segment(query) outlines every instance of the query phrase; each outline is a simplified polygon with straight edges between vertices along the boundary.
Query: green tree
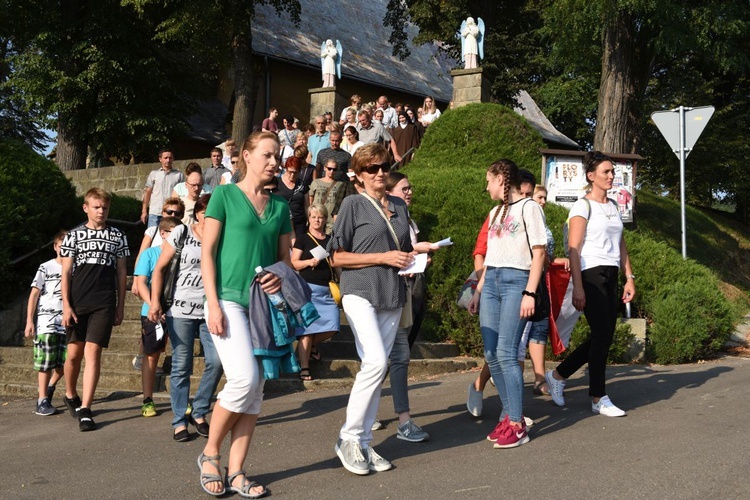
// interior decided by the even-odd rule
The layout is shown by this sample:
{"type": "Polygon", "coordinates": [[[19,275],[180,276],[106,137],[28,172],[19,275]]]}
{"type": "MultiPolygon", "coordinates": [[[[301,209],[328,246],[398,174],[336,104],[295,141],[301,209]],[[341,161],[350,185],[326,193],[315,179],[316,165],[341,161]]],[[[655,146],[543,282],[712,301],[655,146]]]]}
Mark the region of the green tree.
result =
{"type": "Polygon", "coordinates": [[[154,36],[157,22],[164,14],[163,7],[157,6],[139,15],[133,8],[121,5],[119,0],[62,0],[52,3],[39,0],[2,0],[3,17],[14,21],[3,25],[3,34],[19,52],[12,58],[13,70],[8,82],[22,95],[28,106],[42,109],[50,116],[57,131],[56,163],[64,170],[84,168],[88,151],[99,157],[113,156],[124,159],[153,155],[153,151],[185,128],[184,120],[209,73],[198,59],[174,43],[157,42],[154,36]]]}
{"type": "Polygon", "coordinates": [[[193,52],[202,54],[213,62],[223,66],[230,66],[233,70],[234,92],[234,102],[232,124],[232,136],[241,143],[252,131],[252,122],[257,94],[256,71],[253,61],[251,25],[255,16],[256,5],[268,4],[273,6],[279,13],[287,11],[295,25],[299,24],[301,9],[299,0],[123,0],[124,4],[132,5],[142,12],[155,4],[162,4],[170,11],[157,28],[162,40],[175,41],[189,44],[193,52]]]}
{"type": "Polygon", "coordinates": [[[477,1],[459,0],[448,2],[441,0],[389,0],[384,24],[392,30],[389,40],[393,46],[393,55],[403,59],[409,57],[407,28],[411,22],[420,28],[412,43],[437,43],[439,49],[459,66],[461,42],[457,34],[462,21],[469,16],[483,19],[486,25],[485,42],[485,59],[479,63],[492,83],[492,96],[500,102],[511,105],[518,90],[527,89],[529,82],[539,79],[538,66],[536,62],[537,45],[535,41],[535,32],[542,24],[537,13],[529,9],[529,0],[481,0],[477,1]]]}
{"type": "Polygon", "coordinates": [[[0,139],[15,139],[23,142],[38,151],[42,150],[48,137],[42,130],[45,124],[45,114],[37,108],[30,106],[21,97],[21,93],[8,81],[13,71],[11,59],[17,52],[8,39],[0,38],[0,139]]]}

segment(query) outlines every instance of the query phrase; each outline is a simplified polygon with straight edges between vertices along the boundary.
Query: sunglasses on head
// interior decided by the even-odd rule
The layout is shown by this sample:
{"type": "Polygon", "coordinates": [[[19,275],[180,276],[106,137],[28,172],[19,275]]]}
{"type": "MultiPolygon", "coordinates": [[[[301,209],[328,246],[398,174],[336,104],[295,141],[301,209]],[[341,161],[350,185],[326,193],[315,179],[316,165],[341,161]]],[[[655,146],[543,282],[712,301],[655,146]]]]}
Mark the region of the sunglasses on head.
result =
{"type": "Polygon", "coordinates": [[[383,162],[385,163],[367,165],[369,166],[363,168],[364,171],[371,175],[376,175],[381,169],[385,175],[390,171],[390,164],[387,162],[383,162]]]}
{"type": "Polygon", "coordinates": [[[185,214],[183,212],[176,210],[172,210],[169,209],[165,210],[165,212],[168,216],[172,216],[181,217],[185,214]]]}

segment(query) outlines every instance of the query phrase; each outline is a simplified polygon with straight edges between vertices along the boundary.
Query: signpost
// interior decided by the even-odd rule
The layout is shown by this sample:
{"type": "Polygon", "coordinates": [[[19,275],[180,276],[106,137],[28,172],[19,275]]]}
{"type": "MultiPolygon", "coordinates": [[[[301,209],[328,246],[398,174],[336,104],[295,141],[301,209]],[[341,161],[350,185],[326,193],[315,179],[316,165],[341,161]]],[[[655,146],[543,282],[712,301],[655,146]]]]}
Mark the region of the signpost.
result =
{"type": "Polygon", "coordinates": [[[682,253],[683,259],[687,259],[686,242],[685,188],[685,160],[700,136],[715,111],[714,106],[704,106],[695,108],[679,106],[680,107],[667,111],[661,111],[652,113],[651,117],[654,122],[680,161],[680,187],[681,209],[682,241],[682,253]]]}

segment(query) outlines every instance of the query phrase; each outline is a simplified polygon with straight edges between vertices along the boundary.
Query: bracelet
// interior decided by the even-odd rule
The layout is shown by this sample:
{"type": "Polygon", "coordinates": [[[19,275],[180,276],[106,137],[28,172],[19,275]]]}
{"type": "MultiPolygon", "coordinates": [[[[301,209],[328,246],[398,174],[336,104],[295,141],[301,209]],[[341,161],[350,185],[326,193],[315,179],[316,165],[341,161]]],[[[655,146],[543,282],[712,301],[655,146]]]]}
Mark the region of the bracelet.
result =
{"type": "Polygon", "coordinates": [[[626,275],[626,279],[628,280],[632,280],[635,281],[636,277],[635,275],[631,274],[630,275],[626,275]]]}
{"type": "Polygon", "coordinates": [[[536,292],[532,292],[525,290],[522,293],[523,296],[529,296],[535,299],[537,298],[537,294],[536,292]]]}

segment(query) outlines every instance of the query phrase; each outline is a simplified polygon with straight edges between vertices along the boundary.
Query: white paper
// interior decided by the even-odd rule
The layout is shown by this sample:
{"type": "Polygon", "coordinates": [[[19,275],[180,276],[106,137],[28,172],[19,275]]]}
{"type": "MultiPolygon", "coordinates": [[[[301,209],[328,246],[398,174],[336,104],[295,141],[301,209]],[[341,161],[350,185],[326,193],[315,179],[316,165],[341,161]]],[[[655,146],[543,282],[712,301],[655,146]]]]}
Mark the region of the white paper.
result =
{"type": "Polygon", "coordinates": [[[353,172],[347,172],[347,176],[350,178],[356,177],[354,176],[357,175],[353,172]]]}
{"type": "Polygon", "coordinates": [[[406,268],[400,270],[398,274],[400,275],[422,273],[425,271],[427,265],[428,255],[427,253],[422,253],[416,255],[411,265],[406,268]]]}
{"type": "Polygon", "coordinates": [[[320,261],[324,260],[325,259],[329,256],[329,254],[324,248],[319,245],[315,246],[310,252],[314,258],[319,260],[320,261]]]}
{"type": "Polygon", "coordinates": [[[453,245],[453,242],[452,242],[450,237],[447,238],[442,240],[441,240],[433,244],[439,247],[441,247],[453,245]]]}
{"type": "Polygon", "coordinates": [[[158,342],[162,339],[164,335],[164,331],[162,326],[161,323],[157,323],[155,327],[156,339],[158,342]]]}

